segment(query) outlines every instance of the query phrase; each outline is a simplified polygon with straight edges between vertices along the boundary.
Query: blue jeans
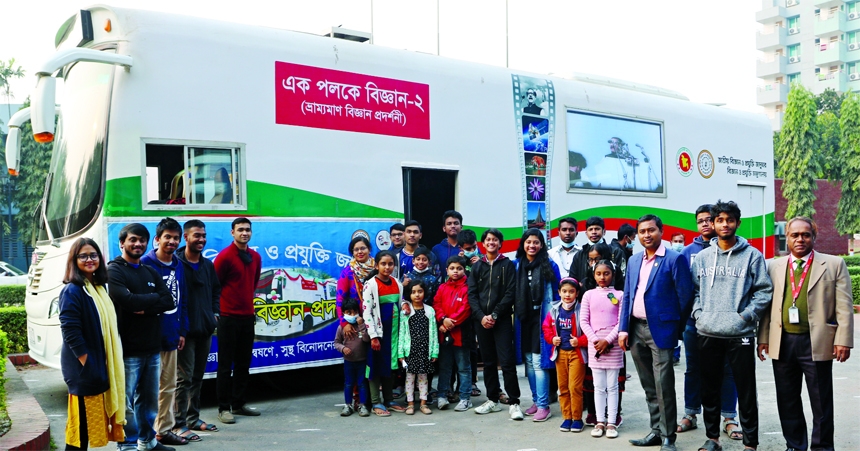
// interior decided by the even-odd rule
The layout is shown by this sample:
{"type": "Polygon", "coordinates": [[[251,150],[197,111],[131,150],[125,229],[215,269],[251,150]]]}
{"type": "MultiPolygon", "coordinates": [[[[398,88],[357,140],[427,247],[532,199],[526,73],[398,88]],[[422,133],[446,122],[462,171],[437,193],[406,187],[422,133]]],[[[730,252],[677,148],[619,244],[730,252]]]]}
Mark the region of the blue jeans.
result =
{"type": "Polygon", "coordinates": [[[549,378],[547,375],[547,371],[541,368],[541,355],[532,353],[524,353],[526,374],[528,378],[530,389],[532,393],[532,399],[538,408],[549,408],[549,378]]]}
{"type": "Polygon", "coordinates": [[[367,361],[363,360],[355,362],[344,360],[344,376],[345,380],[344,387],[345,405],[353,405],[353,392],[356,385],[358,386],[359,398],[361,404],[367,404],[367,385],[365,377],[365,373],[367,365],[367,361]]]}
{"type": "Polygon", "coordinates": [[[446,396],[450,388],[452,374],[454,365],[456,365],[459,378],[459,399],[468,401],[471,397],[471,388],[472,384],[470,355],[471,351],[468,346],[460,347],[449,345],[441,345],[439,348],[439,375],[437,384],[438,396],[442,397],[446,396]]]}
{"type": "MultiPolygon", "coordinates": [[[[699,365],[699,356],[697,340],[697,330],[695,326],[688,323],[683,334],[686,363],[684,395],[685,399],[685,413],[689,415],[696,415],[701,413],[701,381],[699,365]]],[[[737,393],[731,369],[727,362],[723,363],[724,372],[721,389],[721,413],[723,417],[733,418],[737,417],[737,393]]]]}
{"type": "Polygon", "coordinates": [[[157,413],[160,372],[160,353],[124,357],[126,401],[126,422],[124,429],[126,440],[118,444],[118,449],[124,450],[131,449],[149,450],[156,445],[154,425],[157,413]]]}

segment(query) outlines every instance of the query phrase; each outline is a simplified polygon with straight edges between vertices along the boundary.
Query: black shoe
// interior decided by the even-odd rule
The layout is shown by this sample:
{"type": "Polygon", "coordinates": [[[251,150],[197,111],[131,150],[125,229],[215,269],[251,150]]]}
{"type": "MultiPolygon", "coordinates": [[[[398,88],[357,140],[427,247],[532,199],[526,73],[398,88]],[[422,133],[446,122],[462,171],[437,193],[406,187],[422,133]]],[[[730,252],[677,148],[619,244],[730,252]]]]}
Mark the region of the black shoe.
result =
{"type": "Polygon", "coordinates": [[[157,442],[156,441],[156,445],[150,450],[155,451],[175,451],[175,448],[166,446],[161,443],[157,442]]]}
{"type": "Polygon", "coordinates": [[[676,448],[672,440],[667,438],[662,440],[660,451],[676,451],[676,448]]]}
{"type": "Polygon", "coordinates": [[[662,441],[659,435],[653,432],[652,432],[641,439],[632,439],[628,441],[634,446],[657,446],[662,444],[662,441]]]}
{"type": "Polygon", "coordinates": [[[260,416],[261,414],[259,411],[250,409],[246,406],[243,406],[237,409],[232,409],[232,413],[235,415],[252,416],[260,416]]]}

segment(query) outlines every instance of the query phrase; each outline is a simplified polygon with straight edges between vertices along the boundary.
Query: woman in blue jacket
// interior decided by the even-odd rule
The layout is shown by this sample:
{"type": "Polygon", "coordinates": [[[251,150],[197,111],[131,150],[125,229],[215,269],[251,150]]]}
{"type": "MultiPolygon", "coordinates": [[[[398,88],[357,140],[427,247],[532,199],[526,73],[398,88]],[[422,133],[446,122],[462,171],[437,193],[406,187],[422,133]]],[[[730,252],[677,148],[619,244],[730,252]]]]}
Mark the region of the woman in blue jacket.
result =
{"type": "Polygon", "coordinates": [[[103,255],[95,242],[88,238],[79,238],[72,246],[68,257],[63,289],[59,297],[61,331],[63,339],[61,351],[61,371],[69,390],[68,407],[68,420],[66,428],[66,449],[87,449],[90,444],[95,447],[105,446],[110,441],[120,442],[124,440],[125,406],[125,378],[122,351],[117,324],[116,312],[105,287],[108,277],[103,255]]]}
{"type": "Polygon", "coordinates": [[[540,422],[545,421],[551,417],[549,405],[549,376],[547,370],[556,368],[550,358],[553,346],[543,341],[541,328],[542,322],[551,309],[552,304],[558,301],[558,284],[561,277],[557,265],[549,258],[547,246],[543,234],[540,230],[533,228],[527,230],[522,236],[516,256],[516,283],[515,312],[521,326],[521,346],[526,373],[528,378],[534,404],[523,413],[533,416],[533,421],[540,422]]]}

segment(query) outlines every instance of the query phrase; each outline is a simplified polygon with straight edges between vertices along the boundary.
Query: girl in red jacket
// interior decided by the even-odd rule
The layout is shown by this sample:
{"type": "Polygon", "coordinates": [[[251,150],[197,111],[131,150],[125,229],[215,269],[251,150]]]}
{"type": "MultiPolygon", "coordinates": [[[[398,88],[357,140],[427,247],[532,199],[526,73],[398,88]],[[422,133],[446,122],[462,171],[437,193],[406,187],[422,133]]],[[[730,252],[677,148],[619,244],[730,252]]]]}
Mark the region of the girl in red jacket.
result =
{"type": "Polygon", "coordinates": [[[563,432],[581,432],[585,426],[582,420],[583,385],[586,369],[584,357],[580,349],[588,346],[587,337],[581,332],[578,319],[579,305],[576,301],[582,285],[575,279],[569,277],[561,279],[559,286],[559,291],[561,302],[553,305],[543,322],[542,327],[544,338],[547,342],[555,346],[551,358],[556,364],[559,392],[559,402],[564,420],[560,427],[563,432]]]}
{"type": "Polygon", "coordinates": [[[449,403],[446,397],[451,381],[451,375],[455,362],[460,382],[460,400],[454,411],[464,412],[473,406],[470,400],[472,383],[471,376],[470,350],[469,343],[474,341],[471,325],[471,311],[467,296],[468,288],[465,274],[466,260],[458,255],[449,258],[446,263],[448,280],[439,287],[434,298],[434,307],[436,311],[436,319],[439,329],[440,348],[439,352],[438,405],[439,410],[445,409],[449,403]]]}

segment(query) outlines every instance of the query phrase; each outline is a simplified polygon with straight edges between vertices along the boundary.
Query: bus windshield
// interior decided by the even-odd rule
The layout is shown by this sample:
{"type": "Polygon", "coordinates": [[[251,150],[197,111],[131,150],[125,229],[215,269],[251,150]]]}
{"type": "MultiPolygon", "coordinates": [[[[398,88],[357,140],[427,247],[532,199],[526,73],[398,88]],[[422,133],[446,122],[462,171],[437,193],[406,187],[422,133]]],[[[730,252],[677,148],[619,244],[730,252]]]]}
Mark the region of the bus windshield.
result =
{"type": "Polygon", "coordinates": [[[112,76],[115,66],[105,64],[81,62],[65,69],[64,95],[61,104],[56,143],[53,150],[44,209],[44,218],[53,238],[59,238],[73,234],[85,228],[97,214],[102,195],[104,150],[107,134],[107,120],[112,76]]]}

